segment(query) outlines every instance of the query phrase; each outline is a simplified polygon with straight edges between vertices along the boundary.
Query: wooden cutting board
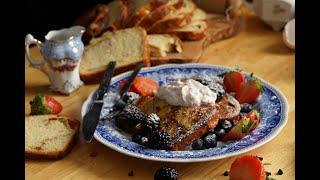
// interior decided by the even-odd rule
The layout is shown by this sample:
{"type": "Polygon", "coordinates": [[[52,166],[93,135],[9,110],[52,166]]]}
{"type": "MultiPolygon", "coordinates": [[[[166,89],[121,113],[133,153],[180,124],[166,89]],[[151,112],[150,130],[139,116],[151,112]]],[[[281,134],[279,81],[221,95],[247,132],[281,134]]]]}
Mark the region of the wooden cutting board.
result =
{"type": "Polygon", "coordinates": [[[152,66],[169,63],[185,63],[198,62],[203,53],[204,49],[208,46],[213,43],[230,37],[234,35],[239,31],[241,22],[241,18],[238,16],[233,17],[228,20],[226,16],[219,14],[209,14],[207,22],[208,22],[208,28],[205,33],[206,37],[198,41],[187,41],[183,42],[182,47],[183,51],[180,53],[170,53],[165,57],[151,57],[151,64],[152,66]]]}

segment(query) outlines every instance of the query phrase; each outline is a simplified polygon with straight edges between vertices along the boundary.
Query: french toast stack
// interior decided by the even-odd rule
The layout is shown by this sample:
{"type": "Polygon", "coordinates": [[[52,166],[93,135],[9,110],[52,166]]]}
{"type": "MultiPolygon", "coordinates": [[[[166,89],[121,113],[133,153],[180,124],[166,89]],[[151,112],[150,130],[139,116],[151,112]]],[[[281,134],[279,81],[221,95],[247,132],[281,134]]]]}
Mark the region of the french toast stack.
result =
{"type": "Polygon", "coordinates": [[[209,130],[213,130],[218,124],[219,120],[228,119],[235,119],[239,116],[240,110],[240,104],[236,99],[229,95],[224,95],[216,104],[212,104],[202,105],[198,107],[192,107],[174,106],[170,105],[163,100],[155,97],[141,97],[136,105],[141,111],[147,114],[156,113],[160,118],[160,123],[159,125],[160,129],[165,131],[169,134],[173,141],[173,150],[183,150],[192,143],[192,141],[201,137],[209,132],[209,130]]]}

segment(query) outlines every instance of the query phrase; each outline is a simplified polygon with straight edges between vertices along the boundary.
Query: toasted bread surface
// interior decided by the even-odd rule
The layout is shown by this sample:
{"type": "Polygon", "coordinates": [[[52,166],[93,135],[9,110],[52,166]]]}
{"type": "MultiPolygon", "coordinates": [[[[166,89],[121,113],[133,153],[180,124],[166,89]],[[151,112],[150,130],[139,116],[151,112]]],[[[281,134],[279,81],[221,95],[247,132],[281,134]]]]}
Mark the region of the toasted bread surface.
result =
{"type": "Polygon", "coordinates": [[[25,132],[25,156],[33,158],[56,159],[64,157],[72,148],[75,143],[79,130],[80,122],[76,120],[61,116],[51,115],[38,115],[34,116],[27,116],[25,120],[26,121],[25,132]]]}

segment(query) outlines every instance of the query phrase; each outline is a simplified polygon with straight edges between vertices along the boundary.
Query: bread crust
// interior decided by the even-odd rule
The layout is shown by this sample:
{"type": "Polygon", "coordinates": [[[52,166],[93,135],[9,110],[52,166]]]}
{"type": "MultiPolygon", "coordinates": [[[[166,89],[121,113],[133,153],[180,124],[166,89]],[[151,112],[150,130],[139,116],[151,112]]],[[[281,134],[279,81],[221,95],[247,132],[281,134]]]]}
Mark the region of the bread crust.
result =
{"type": "Polygon", "coordinates": [[[47,152],[35,151],[25,150],[25,156],[26,158],[35,159],[60,159],[66,156],[73,148],[76,145],[78,136],[79,134],[80,123],[78,120],[69,118],[68,117],[60,116],[49,115],[48,118],[53,117],[61,117],[66,118],[66,120],[72,129],[76,130],[75,131],[71,138],[69,140],[65,147],[62,150],[54,152],[47,152]]]}
{"type": "Polygon", "coordinates": [[[171,10],[176,10],[182,8],[184,3],[183,0],[179,0],[177,3],[169,5],[168,4],[164,4],[155,9],[141,20],[137,25],[138,26],[146,29],[150,27],[156,22],[162,19],[168,15],[173,11],[171,10]]]}

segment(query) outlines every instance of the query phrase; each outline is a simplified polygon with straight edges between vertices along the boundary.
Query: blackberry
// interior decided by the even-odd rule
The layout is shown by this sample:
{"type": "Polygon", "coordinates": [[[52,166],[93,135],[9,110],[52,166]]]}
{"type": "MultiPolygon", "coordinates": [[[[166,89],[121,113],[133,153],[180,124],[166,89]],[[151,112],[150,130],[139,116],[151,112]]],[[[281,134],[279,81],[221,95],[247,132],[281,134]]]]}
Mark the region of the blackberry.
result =
{"type": "Polygon", "coordinates": [[[148,147],[156,149],[167,150],[171,150],[172,148],[172,140],[169,134],[165,131],[161,130],[162,131],[155,131],[150,135],[148,143],[148,147]]]}
{"type": "Polygon", "coordinates": [[[129,123],[127,124],[131,127],[133,127],[140,123],[146,119],[146,115],[137,107],[133,105],[128,105],[123,108],[123,109],[116,117],[116,119],[126,120],[125,121],[129,123]]]}
{"type": "Polygon", "coordinates": [[[211,90],[215,93],[217,94],[217,101],[219,101],[225,93],[225,89],[224,89],[223,85],[219,84],[221,83],[212,82],[207,85],[209,88],[211,90]]]}
{"type": "Polygon", "coordinates": [[[155,173],[154,176],[154,180],[178,180],[178,171],[176,169],[168,167],[163,167],[159,168],[155,173]]]}
{"type": "Polygon", "coordinates": [[[128,92],[124,94],[122,99],[123,99],[124,102],[128,104],[132,104],[133,103],[140,97],[139,94],[132,92],[128,92]]]}
{"type": "Polygon", "coordinates": [[[203,138],[204,144],[206,148],[213,148],[217,146],[217,136],[215,134],[211,133],[210,133],[203,138]]]}
{"type": "Polygon", "coordinates": [[[148,138],[144,137],[139,133],[134,133],[132,136],[132,141],[141,145],[142,145],[146,146],[148,141],[148,138]]]}
{"type": "Polygon", "coordinates": [[[153,113],[150,114],[146,117],[144,121],[141,122],[141,125],[143,133],[148,134],[152,133],[152,131],[154,131],[158,128],[160,120],[160,119],[157,114],[153,113]]]}
{"type": "Polygon", "coordinates": [[[203,140],[201,139],[195,139],[192,143],[192,149],[195,150],[200,150],[205,149],[203,140]]]}

